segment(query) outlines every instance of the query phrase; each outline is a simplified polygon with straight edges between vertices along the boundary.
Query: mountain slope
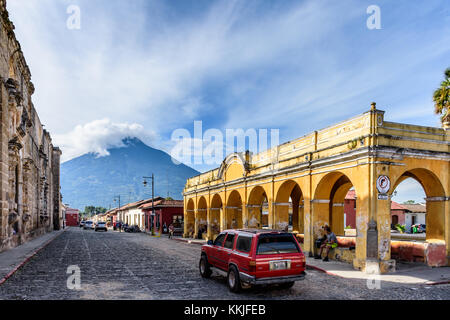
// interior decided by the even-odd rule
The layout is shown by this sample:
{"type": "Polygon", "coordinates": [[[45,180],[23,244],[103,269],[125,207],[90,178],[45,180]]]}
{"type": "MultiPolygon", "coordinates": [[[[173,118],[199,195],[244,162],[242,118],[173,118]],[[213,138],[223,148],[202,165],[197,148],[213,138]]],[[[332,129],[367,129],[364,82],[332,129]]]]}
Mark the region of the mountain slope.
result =
{"type": "Polygon", "coordinates": [[[113,200],[114,197],[120,195],[121,205],[131,202],[151,197],[151,179],[147,179],[148,183],[146,188],[141,177],[155,175],[155,196],[169,196],[175,199],[182,199],[182,191],[188,178],[200,173],[184,164],[175,165],[168,153],[149,147],[137,138],[127,138],[123,140],[124,147],[108,149],[109,156],[99,157],[92,153],[84,155],[61,164],[61,190],[63,197],[63,202],[68,204],[72,207],[83,210],[85,206],[91,205],[109,207],[117,207],[113,200]]]}

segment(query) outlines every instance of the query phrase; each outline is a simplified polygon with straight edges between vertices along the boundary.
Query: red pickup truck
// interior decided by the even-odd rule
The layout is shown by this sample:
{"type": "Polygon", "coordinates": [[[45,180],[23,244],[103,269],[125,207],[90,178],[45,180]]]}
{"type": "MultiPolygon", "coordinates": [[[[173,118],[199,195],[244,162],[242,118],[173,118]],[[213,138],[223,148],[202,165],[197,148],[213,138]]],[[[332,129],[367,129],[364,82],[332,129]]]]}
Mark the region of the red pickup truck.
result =
{"type": "Polygon", "coordinates": [[[227,230],[220,233],[213,243],[211,239],[207,244],[202,246],[199,267],[201,277],[209,278],[214,270],[227,277],[227,284],[232,292],[238,292],[242,289],[242,285],[269,284],[279,284],[286,289],[293,286],[294,282],[305,278],[305,257],[295,236],[291,233],[272,230],[263,230],[248,229],[244,230],[227,230]]]}

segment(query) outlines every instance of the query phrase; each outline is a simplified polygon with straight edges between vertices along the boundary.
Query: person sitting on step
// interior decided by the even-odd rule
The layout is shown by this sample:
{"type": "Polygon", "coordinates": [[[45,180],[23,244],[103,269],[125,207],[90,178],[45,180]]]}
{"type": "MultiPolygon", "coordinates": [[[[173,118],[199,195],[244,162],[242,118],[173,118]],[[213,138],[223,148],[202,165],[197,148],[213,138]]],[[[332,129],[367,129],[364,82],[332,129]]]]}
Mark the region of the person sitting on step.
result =
{"type": "Polygon", "coordinates": [[[315,259],[321,259],[323,251],[325,248],[326,254],[324,259],[323,257],[323,261],[329,261],[328,256],[330,249],[334,249],[338,246],[337,239],[336,235],[332,232],[330,227],[325,225],[324,230],[325,230],[327,239],[322,244],[320,247],[320,251],[319,255],[315,256],[315,259]]]}

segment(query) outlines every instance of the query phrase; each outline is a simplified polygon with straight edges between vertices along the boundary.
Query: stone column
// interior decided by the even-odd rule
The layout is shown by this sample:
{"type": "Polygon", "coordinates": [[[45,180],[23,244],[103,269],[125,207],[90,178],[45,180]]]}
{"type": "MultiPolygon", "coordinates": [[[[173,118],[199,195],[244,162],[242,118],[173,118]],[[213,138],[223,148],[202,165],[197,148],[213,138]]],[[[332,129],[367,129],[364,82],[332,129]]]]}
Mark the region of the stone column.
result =
{"type": "Polygon", "coordinates": [[[211,208],[207,208],[207,240],[212,240],[213,236],[212,231],[212,221],[211,212],[211,208]]]}
{"type": "Polygon", "coordinates": [[[9,185],[8,165],[9,161],[8,140],[9,113],[8,112],[8,96],[3,83],[0,83],[0,131],[0,251],[2,251],[2,242],[7,237],[8,215],[9,208],[8,201],[6,197],[8,193],[9,185]]]}
{"type": "Polygon", "coordinates": [[[330,199],[311,199],[311,222],[310,245],[311,249],[314,254],[318,254],[318,250],[314,246],[315,242],[318,238],[322,237],[324,232],[323,228],[325,225],[329,225],[329,221],[330,199]]]}
{"type": "Polygon", "coordinates": [[[60,157],[62,153],[59,148],[55,147],[52,151],[52,160],[51,164],[52,172],[52,189],[53,197],[52,201],[53,211],[53,226],[54,230],[61,230],[60,220],[61,216],[60,207],[61,207],[60,200],[60,157]]]}

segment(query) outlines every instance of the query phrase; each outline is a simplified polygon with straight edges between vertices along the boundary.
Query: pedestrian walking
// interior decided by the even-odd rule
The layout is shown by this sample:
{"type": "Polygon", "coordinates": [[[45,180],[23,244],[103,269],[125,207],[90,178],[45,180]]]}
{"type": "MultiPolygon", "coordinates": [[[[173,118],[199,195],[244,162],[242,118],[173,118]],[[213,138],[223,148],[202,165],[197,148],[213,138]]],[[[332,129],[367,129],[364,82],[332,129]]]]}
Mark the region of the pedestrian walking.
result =
{"type": "Polygon", "coordinates": [[[169,239],[172,239],[173,238],[174,228],[173,224],[170,224],[169,227],[169,239]]]}

